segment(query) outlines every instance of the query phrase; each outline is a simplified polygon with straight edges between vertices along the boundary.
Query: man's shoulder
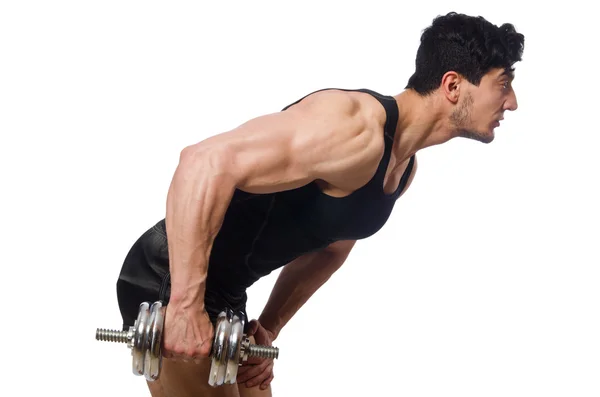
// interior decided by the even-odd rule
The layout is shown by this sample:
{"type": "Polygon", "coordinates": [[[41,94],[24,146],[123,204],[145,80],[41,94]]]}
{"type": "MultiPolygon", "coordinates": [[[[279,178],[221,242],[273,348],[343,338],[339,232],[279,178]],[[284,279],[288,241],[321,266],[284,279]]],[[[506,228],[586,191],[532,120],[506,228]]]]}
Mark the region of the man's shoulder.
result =
{"type": "Polygon", "coordinates": [[[382,94],[374,90],[367,88],[341,88],[329,87],[311,91],[286,106],[281,110],[286,110],[300,103],[304,104],[325,101],[338,101],[347,103],[347,104],[365,101],[372,104],[373,100],[377,101],[381,99],[388,99],[392,97],[382,94]]]}
{"type": "Polygon", "coordinates": [[[313,118],[328,120],[347,120],[351,118],[358,122],[368,125],[382,124],[386,118],[386,113],[379,100],[371,94],[360,89],[327,88],[311,92],[311,93],[284,107],[281,111],[289,111],[313,118]]]}

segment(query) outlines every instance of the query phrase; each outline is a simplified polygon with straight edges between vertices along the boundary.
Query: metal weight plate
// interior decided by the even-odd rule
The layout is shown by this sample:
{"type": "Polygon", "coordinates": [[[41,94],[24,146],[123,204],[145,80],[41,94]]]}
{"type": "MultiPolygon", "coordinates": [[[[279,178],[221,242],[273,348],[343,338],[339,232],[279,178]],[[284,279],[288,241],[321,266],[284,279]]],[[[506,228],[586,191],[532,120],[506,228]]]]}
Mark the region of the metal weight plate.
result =
{"type": "Polygon", "coordinates": [[[165,315],[165,308],[161,301],[153,302],[150,312],[150,316],[146,333],[146,350],[144,360],[144,376],[149,382],[158,379],[162,363],[162,350],[161,352],[163,330],[165,315]]]}
{"type": "Polygon", "coordinates": [[[215,334],[212,349],[212,359],[210,373],[208,382],[210,386],[219,386],[223,384],[225,373],[226,347],[228,342],[229,332],[231,328],[229,312],[227,311],[222,311],[217,318],[215,329],[215,334]]]}
{"type": "Polygon", "coordinates": [[[139,309],[138,316],[134,324],[134,331],[131,348],[132,360],[132,370],[134,374],[139,376],[144,374],[144,358],[146,347],[146,336],[147,322],[150,314],[149,309],[150,306],[148,302],[144,302],[140,304],[139,309]]]}
{"type": "Polygon", "coordinates": [[[241,342],[243,337],[244,321],[241,313],[235,313],[232,318],[230,331],[226,354],[226,372],[224,380],[224,384],[233,384],[236,382],[237,374],[240,363],[240,358],[241,342]]]}

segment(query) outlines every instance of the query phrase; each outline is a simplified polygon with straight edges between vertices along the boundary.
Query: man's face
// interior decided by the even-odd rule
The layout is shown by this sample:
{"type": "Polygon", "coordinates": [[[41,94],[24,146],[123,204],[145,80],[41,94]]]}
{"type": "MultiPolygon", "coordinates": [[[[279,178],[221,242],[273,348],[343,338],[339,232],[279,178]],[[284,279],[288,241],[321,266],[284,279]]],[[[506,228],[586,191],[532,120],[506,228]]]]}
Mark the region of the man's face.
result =
{"type": "Polygon", "coordinates": [[[504,69],[493,69],[482,78],[478,87],[464,80],[457,108],[451,115],[451,120],[461,137],[473,139],[485,143],[491,143],[494,138],[494,129],[500,125],[500,120],[504,119],[504,111],[517,109],[517,103],[516,96],[511,84],[514,77],[511,72],[504,69]]]}

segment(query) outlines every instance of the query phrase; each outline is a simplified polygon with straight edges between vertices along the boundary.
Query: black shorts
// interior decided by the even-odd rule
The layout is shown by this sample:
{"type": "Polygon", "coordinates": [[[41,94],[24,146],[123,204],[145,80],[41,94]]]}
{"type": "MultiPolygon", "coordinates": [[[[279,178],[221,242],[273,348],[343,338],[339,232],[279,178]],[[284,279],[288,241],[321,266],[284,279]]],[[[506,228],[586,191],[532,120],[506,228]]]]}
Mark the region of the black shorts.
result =
{"type": "MultiPolygon", "coordinates": [[[[149,229],[133,244],[124,261],[117,282],[117,300],[123,323],[124,331],[133,325],[138,315],[139,307],[142,302],[152,303],[159,300],[168,305],[170,294],[170,280],[168,246],[164,218],[149,229]]],[[[245,289],[232,292],[232,288],[223,288],[208,276],[206,283],[205,304],[206,311],[214,324],[219,313],[225,309],[229,309],[235,312],[240,312],[244,315],[245,329],[249,321],[246,312],[246,303],[247,297],[245,289]]]]}

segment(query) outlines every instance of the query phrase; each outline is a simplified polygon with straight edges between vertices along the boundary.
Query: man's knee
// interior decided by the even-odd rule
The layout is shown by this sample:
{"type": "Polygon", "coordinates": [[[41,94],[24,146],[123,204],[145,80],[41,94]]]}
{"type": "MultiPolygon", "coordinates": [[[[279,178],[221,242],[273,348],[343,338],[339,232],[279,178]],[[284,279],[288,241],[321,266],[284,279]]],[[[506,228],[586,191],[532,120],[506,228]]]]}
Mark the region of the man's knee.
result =
{"type": "MultiPolygon", "coordinates": [[[[272,392],[271,385],[269,385],[264,389],[260,389],[260,384],[252,387],[247,387],[246,384],[238,384],[238,388],[240,397],[272,397],[272,392]]],[[[252,344],[256,344],[256,340],[255,340],[254,336],[248,336],[249,342],[252,344]]]]}

